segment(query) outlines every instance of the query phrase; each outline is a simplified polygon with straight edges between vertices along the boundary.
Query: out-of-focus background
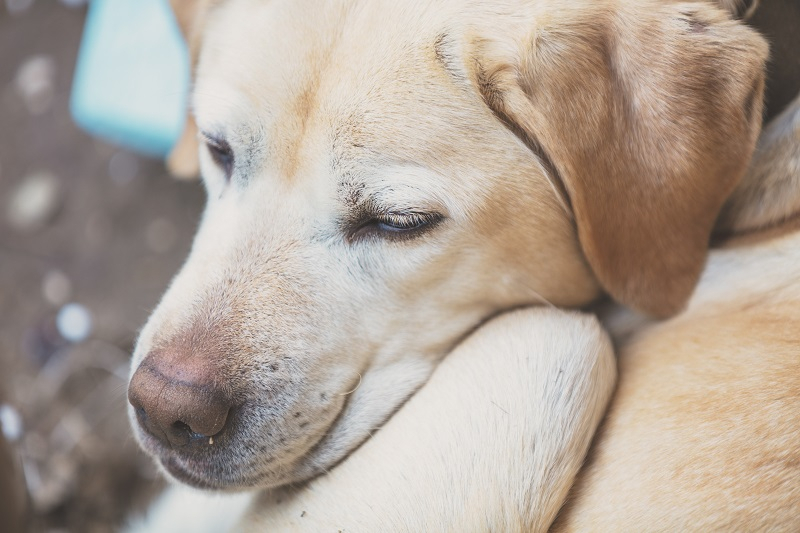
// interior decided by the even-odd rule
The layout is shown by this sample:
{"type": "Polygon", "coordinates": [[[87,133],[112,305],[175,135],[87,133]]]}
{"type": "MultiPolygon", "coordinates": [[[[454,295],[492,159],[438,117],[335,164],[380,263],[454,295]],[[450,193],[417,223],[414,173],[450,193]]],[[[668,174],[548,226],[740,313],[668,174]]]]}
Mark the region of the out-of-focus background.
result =
{"type": "MultiPolygon", "coordinates": [[[[31,520],[23,528],[35,532],[102,532],[118,530],[127,516],[144,507],[163,485],[151,462],[139,450],[132,437],[126,414],[126,388],[130,354],[137,332],[187,254],[205,197],[199,182],[180,182],[168,176],[163,164],[89,137],[74,125],[68,109],[72,80],[86,12],[86,0],[0,0],[0,428],[0,533],[10,531],[10,516],[18,507],[13,497],[16,485],[23,487],[31,520]],[[14,469],[25,473],[17,485],[14,469]],[[14,453],[9,459],[7,442],[14,453]]],[[[790,77],[800,69],[794,44],[796,0],[784,0],[781,9],[758,11],[752,23],[773,39],[767,102],[772,116],[797,94],[790,77]]]]}
{"type": "Polygon", "coordinates": [[[162,484],[149,460],[142,455],[130,434],[125,407],[129,357],[137,332],[186,255],[205,197],[198,182],[180,182],[168,177],[161,161],[148,160],[90,137],[76,128],[68,112],[69,94],[86,8],[82,0],[0,0],[0,418],[4,432],[21,456],[33,517],[30,531],[104,532],[117,530],[128,511],[143,507],[162,484]]]}

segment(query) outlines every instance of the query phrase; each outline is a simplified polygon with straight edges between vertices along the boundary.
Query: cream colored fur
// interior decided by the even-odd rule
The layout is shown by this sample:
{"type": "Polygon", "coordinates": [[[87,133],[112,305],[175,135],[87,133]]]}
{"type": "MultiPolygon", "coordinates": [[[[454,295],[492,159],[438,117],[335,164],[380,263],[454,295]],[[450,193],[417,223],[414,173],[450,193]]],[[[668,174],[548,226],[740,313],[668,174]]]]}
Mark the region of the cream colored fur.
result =
{"type": "Polygon", "coordinates": [[[180,485],[171,485],[160,494],[143,515],[131,517],[122,530],[125,533],[224,533],[230,531],[239,523],[254,497],[255,493],[222,494],[206,492],[180,485]]]}
{"type": "MultiPolygon", "coordinates": [[[[597,320],[588,315],[543,308],[518,311],[493,319],[455,349],[437,369],[430,380],[356,454],[324,476],[297,489],[262,493],[236,530],[251,531],[546,531],[563,503],[614,388],[615,368],[612,346],[597,320]]],[[[241,499],[231,499],[227,510],[219,505],[226,502],[200,493],[186,496],[186,489],[176,489],[158,508],[169,507],[169,513],[154,511],[149,521],[139,526],[143,532],[190,531],[172,520],[185,514],[192,516],[194,525],[211,510],[212,516],[235,516],[241,512],[241,499]]]]}
{"type": "Polygon", "coordinates": [[[204,136],[225,140],[235,160],[230,175],[213,160],[210,146],[200,148],[201,164],[209,201],[190,256],[140,334],[132,365],[134,372],[146,357],[167,353],[188,354],[183,364],[204,366],[234,403],[226,438],[194,455],[165,446],[135,424],[140,443],[174,477],[217,488],[271,487],[316,477],[343,459],[424,383],[443,356],[469,332],[499,312],[527,305],[584,306],[605,290],[644,311],[663,316],[683,307],[700,273],[715,215],[744,170],[758,133],[766,45],[760,37],[709,3],[644,0],[362,1],[195,1],[190,39],[197,56],[194,116],[204,136]],[[413,221],[415,214],[436,219],[425,231],[397,236],[376,229],[376,220],[413,221]]]}
{"type": "Polygon", "coordinates": [[[242,525],[244,531],[442,531],[465,532],[504,531],[546,531],[556,514],[582,462],[615,383],[615,366],[611,344],[593,317],[549,309],[518,311],[490,321],[447,357],[428,382],[393,418],[342,465],[300,490],[264,493],[242,525]]]}

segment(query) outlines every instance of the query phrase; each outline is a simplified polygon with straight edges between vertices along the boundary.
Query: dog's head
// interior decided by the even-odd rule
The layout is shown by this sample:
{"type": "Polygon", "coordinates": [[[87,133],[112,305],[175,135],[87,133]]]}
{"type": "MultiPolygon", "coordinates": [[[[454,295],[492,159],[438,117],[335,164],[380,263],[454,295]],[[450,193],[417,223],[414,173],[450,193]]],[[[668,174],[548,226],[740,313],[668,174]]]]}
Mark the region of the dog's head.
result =
{"type": "Polygon", "coordinates": [[[199,154],[209,201],[190,256],[142,332],[135,354],[129,396],[140,443],[176,478],[203,487],[273,486],[314,476],[339,461],[373,431],[426,379],[438,359],[469,331],[499,310],[543,302],[575,307],[592,301],[602,288],[621,301],[655,315],[678,311],[690,294],[703,264],[711,227],[721,205],[746,166],[759,128],[765,44],[757,35],[706,4],[653,1],[315,1],[197,0],[191,15],[199,48],[193,107],[202,142],[199,154]]]}

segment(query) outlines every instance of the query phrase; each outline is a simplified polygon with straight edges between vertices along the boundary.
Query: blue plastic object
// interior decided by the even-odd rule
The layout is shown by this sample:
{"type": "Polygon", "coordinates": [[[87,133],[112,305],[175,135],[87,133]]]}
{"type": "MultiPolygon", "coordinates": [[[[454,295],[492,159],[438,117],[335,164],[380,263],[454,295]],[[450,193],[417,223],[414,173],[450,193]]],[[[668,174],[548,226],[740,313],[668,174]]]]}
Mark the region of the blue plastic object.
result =
{"type": "Polygon", "coordinates": [[[125,147],[148,155],[162,157],[167,154],[182,132],[186,116],[190,70],[188,50],[167,0],[91,0],[87,14],[72,87],[70,107],[74,121],[89,133],[125,147]]]}

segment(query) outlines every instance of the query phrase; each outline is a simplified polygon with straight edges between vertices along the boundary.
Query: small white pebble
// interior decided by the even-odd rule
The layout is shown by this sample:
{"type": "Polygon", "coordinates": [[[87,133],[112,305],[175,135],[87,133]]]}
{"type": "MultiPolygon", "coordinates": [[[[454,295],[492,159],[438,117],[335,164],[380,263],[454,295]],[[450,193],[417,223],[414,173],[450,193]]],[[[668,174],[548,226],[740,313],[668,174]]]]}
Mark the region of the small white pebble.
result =
{"type": "Polygon", "coordinates": [[[55,60],[49,56],[40,54],[32,56],[24,61],[17,70],[15,81],[17,92],[23,100],[29,112],[34,115],[39,115],[50,109],[55,92],[55,60]]]}
{"type": "Polygon", "coordinates": [[[139,162],[136,156],[126,151],[118,151],[110,158],[108,169],[109,175],[114,182],[120,185],[126,184],[133,180],[139,173],[139,162]]]}
{"type": "Polygon", "coordinates": [[[13,15],[17,15],[22,13],[28,10],[32,5],[34,0],[5,0],[5,2],[8,12],[13,15]]]}
{"type": "Polygon", "coordinates": [[[47,172],[39,172],[26,177],[22,181],[10,195],[7,214],[9,222],[18,229],[23,230],[37,229],[45,224],[53,217],[59,206],[61,197],[60,190],[60,183],[57,177],[47,172]]]}
{"type": "Polygon", "coordinates": [[[0,425],[3,434],[8,441],[15,442],[19,440],[22,436],[23,430],[22,419],[18,411],[12,406],[8,404],[2,404],[0,407],[0,425]]]}
{"type": "Polygon", "coordinates": [[[70,303],[63,306],[59,311],[56,318],[56,326],[61,336],[68,341],[75,343],[81,342],[87,339],[91,333],[92,329],[92,316],[86,307],[76,303],[70,303]]]}
{"type": "Polygon", "coordinates": [[[146,232],[146,243],[149,249],[156,253],[164,253],[170,251],[174,246],[177,240],[177,229],[172,221],[165,218],[157,218],[148,225],[146,232]]]}
{"type": "Polygon", "coordinates": [[[42,293],[46,301],[52,305],[56,306],[60,306],[67,302],[70,297],[72,289],[72,285],[69,279],[64,273],[59,270],[50,270],[45,275],[42,282],[42,293]]]}

